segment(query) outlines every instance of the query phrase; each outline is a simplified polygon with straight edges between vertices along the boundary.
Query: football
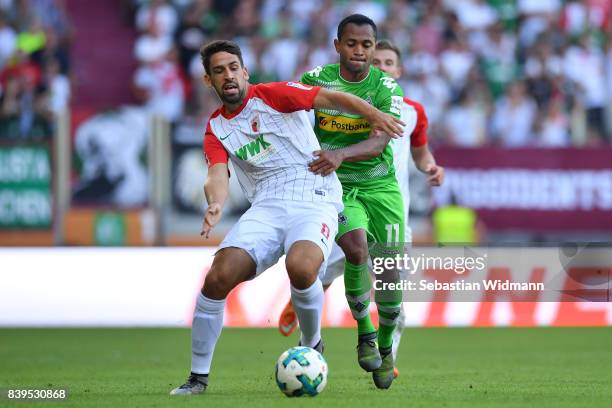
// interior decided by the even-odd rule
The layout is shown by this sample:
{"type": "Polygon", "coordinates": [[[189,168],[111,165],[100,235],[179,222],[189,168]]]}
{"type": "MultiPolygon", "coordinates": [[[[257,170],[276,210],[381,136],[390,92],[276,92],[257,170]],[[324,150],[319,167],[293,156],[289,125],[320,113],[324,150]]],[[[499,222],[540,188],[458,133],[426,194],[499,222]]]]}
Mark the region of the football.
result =
{"type": "Polygon", "coordinates": [[[326,361],[321,354],[312,348],[299,346],[291,348],[281,354],[276,364],[276,381],[279,388],[284,394],[290,397],[309,396],[315,396],[322,392],[326,385],[327,381],[328,369],[326,361]]]}

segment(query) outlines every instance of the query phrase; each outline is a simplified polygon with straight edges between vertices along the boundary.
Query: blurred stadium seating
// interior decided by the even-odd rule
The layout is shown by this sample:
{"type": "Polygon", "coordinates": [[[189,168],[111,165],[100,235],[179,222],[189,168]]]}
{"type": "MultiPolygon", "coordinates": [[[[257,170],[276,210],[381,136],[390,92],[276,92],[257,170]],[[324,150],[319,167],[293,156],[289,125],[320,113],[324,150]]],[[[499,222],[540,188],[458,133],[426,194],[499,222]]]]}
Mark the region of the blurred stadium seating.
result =
{"type": "Polygon", "coordinates": [[[0,4],[0,87],[0,141],[23,140],[46,140],[53,135],[53,116],[67,109],[71,92],[68,77],[70,73],[69,45],[71,33],[70,25],[67,19],[63,2],[41,1],[5,1],[0,4]]]}
{"type": "Polygon", "coordinates": [[[201,44],[216,38],[232,38],[241,45],[253,82],[296,79],[308,68],[338,60],[332,45],[338,21],[350,12],[361,12],[373,18],[379,26],[379,37],[393,40],[403,52],[404,77],[402,82],[407,94],[423,103],[429,113],[432,141],[436,144],[470,147],[496,145],[507,147],[538,146],[547,147],[599,145],[608,141],[610,124],[608,107],[611,93],[610,2],[596,0],[563,2],[559,0],[543,1],[530,0],[394,1],[256,1],[252,0],[223,2],[206,0],[172,1],[129,2],[134,8],[134,26],[138,33],[133,55],[141,65],[135,77],[135,85],[145,82],[141,77],[153,66],[170,66],[155,72],[167,82],[184,82],[183,90],[167,85],[165,99],[172,99],[176,109],[184,104],[183,114],[155,110],[157,93],[151,91],[146,105],[174,121],[181,116],[205,119],[215,105],[208,92],[202,92],[201,77],[203,72],[198,53],[201,44]]]}

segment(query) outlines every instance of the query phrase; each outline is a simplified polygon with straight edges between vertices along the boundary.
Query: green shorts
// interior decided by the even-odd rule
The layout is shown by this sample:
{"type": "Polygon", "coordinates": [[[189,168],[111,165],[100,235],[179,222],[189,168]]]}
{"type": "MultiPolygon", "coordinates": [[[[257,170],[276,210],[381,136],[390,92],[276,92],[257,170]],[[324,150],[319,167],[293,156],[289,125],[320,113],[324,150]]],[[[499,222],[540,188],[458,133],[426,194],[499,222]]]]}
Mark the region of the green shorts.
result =
{"type": "Polygon", "coordinates": [[[405,233],[405,220],[403,198],[396,180],[393,176],[374,186],[360,187],[343,187],[343,198],[344,210],[339,215],[337,240],[346,233],[356,229],[362,229],[366,230],[369,242],[379,244],[396,244],[404,241],[405,233]]]}

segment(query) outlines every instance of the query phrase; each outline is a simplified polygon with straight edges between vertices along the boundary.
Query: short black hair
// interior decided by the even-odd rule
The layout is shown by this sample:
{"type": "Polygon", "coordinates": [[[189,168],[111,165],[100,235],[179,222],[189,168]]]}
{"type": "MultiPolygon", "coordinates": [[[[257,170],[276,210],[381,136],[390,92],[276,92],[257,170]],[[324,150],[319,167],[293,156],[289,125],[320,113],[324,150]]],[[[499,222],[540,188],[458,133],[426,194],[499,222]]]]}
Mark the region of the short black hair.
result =
{"type": "Polygon", "coordinates": [[[353,14],[346,17],[339,23],[337,31],[337,39],[340,40],[345,27],[349,24],[354,24],[358,26],[366,25],[366,24],[371,26],[373,30],[375,39],[377,36],[377,29],[376,25],[373,20],[366,16],[361,14],[353,14]]]}
{"type": "Polygon", "coordinates": [[[398,47],[394,45],[391,41],[384,39],[379,41],[376,44],[376,50],[390,50],[394,52],[397,56],[398,57],[398,61],[401,61],[401,53],[398,47]]]}
{"type": "Polygon", "coordinates": [[[217,40],[209,43],[203,46],[200,50],[200,54],[203,65],[206,73],[210,76],[210,60],[213,55],[219,52],[227,52],[237,56],[240,62],[241,66],[244,66],[241,50],[239,46],[235,43],[231,41],[223,40],[217,40]]]}

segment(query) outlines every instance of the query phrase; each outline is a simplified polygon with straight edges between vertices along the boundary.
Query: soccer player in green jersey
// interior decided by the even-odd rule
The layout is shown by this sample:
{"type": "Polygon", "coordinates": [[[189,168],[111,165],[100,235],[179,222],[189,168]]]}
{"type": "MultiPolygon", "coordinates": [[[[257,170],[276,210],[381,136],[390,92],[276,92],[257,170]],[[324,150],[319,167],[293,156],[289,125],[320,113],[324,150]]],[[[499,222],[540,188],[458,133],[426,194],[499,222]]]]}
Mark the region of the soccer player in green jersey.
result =
{"type": "MultiPolygon", "coordinates": [[[[376,291],[375,298],[379,315],[379,329],[374,327],[369,314],[370,292],[372,285],[368,269],[368,257],[372,255],[368,249],[368,242],[374,243],[376,248],[387,246],[397,249],[404,236],[405,223],[402,196],[394,173],[393,154],[389,144],[390,136],[373,132],[365,118],[337,110],[315,110],[315,131],[323,150],[315,153],[317,159],[311,163],[310,168],[315,173],[325,175],[335,171],[343,187],[344,211],[339,214],[339,231],[336,239],[346,256],[344,276],[347,301],[358,327],[358,362],[363,369],[372,373],[375,385],[379,388],[389,388],[393,380],[392,336],[400,314],[401,291],[376,291]]],[[[317,67],[302,76],[301,82],[350,93],[360,97],[382,111],[394,115],[399,118],[403,101],[403,92],[395,80],[371,65],[376,43],[376,24],[366,16],[355,14],[345,18],[340,23],[334,45],[340,57],[340,63],[317,67]]],[[[399,279],[395,271],[391,271],[393,281],[399,279]]],[[[393,256],[393,251],[386,251],[384,256],[393,256]]]]}

